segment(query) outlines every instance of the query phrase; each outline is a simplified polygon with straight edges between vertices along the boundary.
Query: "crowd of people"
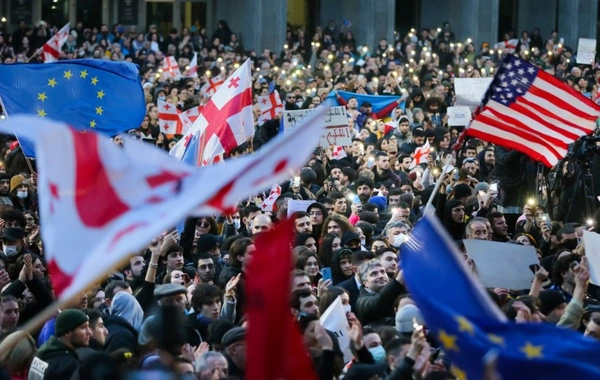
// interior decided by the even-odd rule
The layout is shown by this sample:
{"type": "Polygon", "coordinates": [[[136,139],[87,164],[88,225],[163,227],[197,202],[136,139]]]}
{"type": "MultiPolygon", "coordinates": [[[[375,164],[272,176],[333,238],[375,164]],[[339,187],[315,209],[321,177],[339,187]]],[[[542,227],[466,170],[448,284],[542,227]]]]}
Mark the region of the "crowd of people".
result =
{"type": "MultiPolygon", "coordinates": [[[[588,284],[589,270],[582,238],[583,231],[600,225],[599,215],[586,215],[579,202],[568,202],[580,187],[569,173],[574,163],[565,161],[555,172],[565,186],[538,186],[547,175],[526,155],[471,137],[452,159],[452,171],[441,170],[462,132],[460,127],[449,127],[446,109],[455,103],[453,78],[491,77],[503,56],[513,53],[567,82],[575,90],[595,100],[600,71],[589,65],[576,65],[572,49],[560,43],[557,31],[544,40],[537,31],[522,34],[514,51],[507,43],[498,48],[487,41],[457,41],[448,22],[436,29],[413,30],[372,47],[355,40],[351,27],[340,27],[333,21],[313,31],[287,29],[285,45],[260,52],[244,50],[243,43],[223,20],[210,38],[205,28],[172,29],[164,36],[151,24],[145,33],[118,25],[87,28],[78,22],[63,47],[61,59],[91,58],[133,62],[140,67],[148,114],[132,135],[169,150],[181,136],[167,136],[159,131],[157,100],[166,100],[184,111],[208,101],[200,89],[207,80],[219,74],[227,76],[249,57],[253,63],[253,92],[255,97],[278,90],[286,111],[318,107],[333,90],[373,95],[396,95],[400,100],[391,107],[392,128],[369,102],[336,99],[347,108],[348,122],[355,134],[344,158],[335,159],[331,148],[319,148],[293,180],[283,183],[272,212],[260,207],[268,193],[241,201],[235,213],[186,219],[183,232],[167,231],[118,269],[32,332],[18,330],[53,302],[52,282],[48,275],[40,232],[35,173],[30,170],[17,142],[4,136],[0,177],[0,289],[0,320],[3,339],[18,333],[18,343],[10,350],[0,351],[1,379],[119,379],[134,371],[142,376],[157,371],[175,378],[244,379],[246,364],[245,270],[255,251],[254,238],[288,217],[294,220],[296,235],[292,243],[295,268],[291,274],[290,317],[294,316],[320,379],[456,379],[436,338],[418,326],[427,325],[405,286],[402,269],[402,246],[424,211],[425,202],[433,195],[436,214],[463,253],[465,239],[476,239],[533,246],[540,260],[531,289],[489,289],[489,295],[510,320],[520,323],[549,323],[579,331],[591,339],[600,339],[600,295],[596,286],[588,284]],[[346,362],[335,334],[322,328],[319,318],[339,296],[348,320],[352,360],[346,362]],[[175,56],[184,75],[181,80],[163,80],[160,69],[164,56],[175,56]],[[432,150],[422,164],[413,165],[415,150],[428,141],[432,150]],[[306,211],[287,212],[289,200],[312,200],[306,211]],[[194,53],[198,53],[199,79],[185,76],[194,53]],[[432,194],[436,183],[441,183],[438,194],[432,194]]],[[[41,21],[32,28],[22,23],[14,33],[0,32],[0,59],[3,64],[40,60],[36,52],[58,29],[41,21]]],[[[252,143],[239,146],[227,156],[250,154],[279,133],[279,117],[259,124],[260,112],[255,104],[256,133],[252,143]]],[[[468,265],[475,267],[465,251],[468,265]]]]}

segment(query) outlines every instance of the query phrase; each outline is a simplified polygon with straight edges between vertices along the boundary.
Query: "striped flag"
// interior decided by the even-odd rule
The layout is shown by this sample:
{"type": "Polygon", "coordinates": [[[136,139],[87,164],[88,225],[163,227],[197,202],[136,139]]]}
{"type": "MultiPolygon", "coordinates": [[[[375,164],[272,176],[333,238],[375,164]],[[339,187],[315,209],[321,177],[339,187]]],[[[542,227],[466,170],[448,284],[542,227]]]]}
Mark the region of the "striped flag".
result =
{"type": "Polygon", "coordinates": [[[44,63],[57,62],[60,56],[62,45],[67,41],[69,33],[70,28],[70,24],[68,23],[62,28],[51,38],[43,45],[42,50],[42,56],[44,63]]]}
{"type": "Polygon", "coordinates": [[[581,137],[592,133],[596,127],[596,121],[600,114],[600,106],[578,93],[555,77],[522,60],[511,55],[507,55],[497,71],[472,122],[466,131],[467,135],[479,138],[495,144],[522,152],[550,167],[566,156],[569,145],[581,137]]]}

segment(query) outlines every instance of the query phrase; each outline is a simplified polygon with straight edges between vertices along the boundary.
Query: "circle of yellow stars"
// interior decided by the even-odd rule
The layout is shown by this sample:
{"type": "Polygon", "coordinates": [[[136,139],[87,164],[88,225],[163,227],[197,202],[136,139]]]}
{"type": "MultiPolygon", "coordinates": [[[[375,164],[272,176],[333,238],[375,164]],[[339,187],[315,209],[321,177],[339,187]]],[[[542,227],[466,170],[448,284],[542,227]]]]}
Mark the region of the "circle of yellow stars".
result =
{"type": "MultiPolygon", "coordinates": [[[[100,80],[95,76],[91,77],[87,70],[85,69],[77,73],[72,70],[64,70],[62,78],[66,81],[71,81],[78,74],[79,79],[86,81],[89,80],[89,83],[93,86],[97,86],[100,80]]],[[[37,92],[37,100],[42,103],[37,108],[37,115],[43,118],[44,117],[49,116],[44,107],[44,103],[49,97],[46,91],[37,92]]],[[[47,79],[47,87],[53,89],[60,85],[57,77],[53,77],[47,79]]],[[[95,107],[95,115],[99,117],[103,116],[104,110],[104,106],[95,107]]],[[[102,100],[106,95],[103,90],[96,91],[96,99],[102,100]]],[[[93,129],[97,126],[97,122],[95,118],[92,118],[87,126],[85,126],[93,129]]],[[[82,132],[86,131],[85,127],[82,132]]]]}
{"type": "MultiPolygon", "coordinates": [[[[454,319],[457,324],[456,330],[458,330],[459,334],[451,334],[443,329],[437,330],[437,337],[443,348],[447,352],[460,352],[460,345],[459,347],[460,335],[466,334],[474,337],[476,332],[475,327],[468,319],[463,316],[456,316],[454,319]]],[[[527,360],[540,359],[544,357],[543,353],[544,347],[543,345],[536,345],[530,341],[526,341],[525,344],[518,348],[527,360]]],[[[506,344],[504,338],[495,334],[487,333],[487,338],[490,342],[502,348],[506,348],[506,344]]],[[[452,371],[458,380],[468,380],[466,371],[463,370],[454,364],[452,367],[452,371]]]]}

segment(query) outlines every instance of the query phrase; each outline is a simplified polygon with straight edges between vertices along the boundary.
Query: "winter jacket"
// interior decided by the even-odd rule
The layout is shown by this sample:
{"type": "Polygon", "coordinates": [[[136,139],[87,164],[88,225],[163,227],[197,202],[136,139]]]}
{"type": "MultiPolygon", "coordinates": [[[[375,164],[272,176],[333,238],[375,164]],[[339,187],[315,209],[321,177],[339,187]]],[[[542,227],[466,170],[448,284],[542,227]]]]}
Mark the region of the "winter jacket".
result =
{"type": "Polygon", "coordinates": [[[43,345],[39,348],[30,368],[29,379],[35,380],[42,379],[69,379],[78,368],[80,363],[77,353],[57,338],[53,336],[43,345]]]}
{"type": "Polygon", "coordinates": [[[136,350],[138,334],[136,330],[131,325],[131,324],[121,317],[112,315],[108,315],[103,317],[105,325],[109,333],[106,339],[105,347],[105,351],[109,353],[119,349],[124,348],[131,352],[135,352],[136,350]]]}
{"type": "Polygon", "coordinates": [[[386,318],[394,318],[394,302],[397,297],[406,292],[404,286],[394,279],[392,279],[377,293],[372,293],[365,288],[361,288],[359,297],[356,303],[355,313],[363,326],[372,323],[383,323],[386,318]]]}

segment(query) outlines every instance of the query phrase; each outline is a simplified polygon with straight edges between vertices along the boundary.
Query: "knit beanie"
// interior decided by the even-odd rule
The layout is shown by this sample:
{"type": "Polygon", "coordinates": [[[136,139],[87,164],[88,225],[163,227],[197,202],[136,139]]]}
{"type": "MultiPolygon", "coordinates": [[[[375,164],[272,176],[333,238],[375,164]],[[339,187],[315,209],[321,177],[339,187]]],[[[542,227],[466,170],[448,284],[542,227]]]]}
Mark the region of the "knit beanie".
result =
{"type": "Polygon", "coordinates": [[[88,316],[80,310],[76,309],[68,309],[63,311],[57,316],[55,324],[55,336],[60,337],[76,329],[76,328],[89,321],[88,316]]]}
{"type": "Polygon", "coordinates": [[[25,182],[25,178],[21,175],[16,175],[12,177],[10,181],[10,190],[11,192],[15,189],[17,188],[25,182]]]}
{"type": "Polygon", "coordinates": [[[554,290],[545,290],[539,293],[538,299],[540,300],[541,304],[540,308],[540,312],[546,316],[549,315],[552,311],[563,303],[566,303],[566,299],[561,292],[554,290]]]}
{"type": "Polygon", "coordinates": [[[414,323],[413,318],[419,325],[424,325],[424,320],[419,309],[414,305],[408,304],[399,309],[395,317],[396,330],[401,333],[412,333],[414,330],[414,323]]]}

